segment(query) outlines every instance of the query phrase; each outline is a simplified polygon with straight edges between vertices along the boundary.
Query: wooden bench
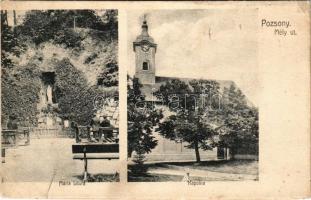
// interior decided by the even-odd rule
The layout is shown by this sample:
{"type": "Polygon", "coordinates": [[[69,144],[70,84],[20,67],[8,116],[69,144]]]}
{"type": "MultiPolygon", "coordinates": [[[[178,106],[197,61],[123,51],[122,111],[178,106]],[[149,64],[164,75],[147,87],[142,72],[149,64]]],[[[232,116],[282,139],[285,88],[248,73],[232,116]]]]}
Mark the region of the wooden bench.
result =
{"type": "Polygon", "coordinates": [[[110,160],[115,159],[119,159],[119,144],[75,144],[73,145],[72,146],[72,153],[75,154],[82,154],[80,155],[74,155],[73,158],[74,159],[84,160],[84,175],[83,182],[87,182],[87,173],[88,175],[87,169],[88,163],[87,165],[87,160],[90,159],[105,159],[110,160]],[[101,153],[101,155],[97,155],[91,156],[93,155],[86,155],[90,153],[101,153]]]}

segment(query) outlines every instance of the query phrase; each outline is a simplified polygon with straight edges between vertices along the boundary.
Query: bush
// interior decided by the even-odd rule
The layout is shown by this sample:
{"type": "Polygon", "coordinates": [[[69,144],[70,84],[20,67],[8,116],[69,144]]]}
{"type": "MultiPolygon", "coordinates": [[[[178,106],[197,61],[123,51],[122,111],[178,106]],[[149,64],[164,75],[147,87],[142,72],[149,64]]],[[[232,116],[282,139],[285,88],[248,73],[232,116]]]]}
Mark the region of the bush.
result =
{"type": "Polygon", "coordinates": [[[62,29],[64,30],[60,30],[55,34],[53,42],[56,44],[63,44],[67,47],[65,48],[81,48],[81,41],[82,39],[79,34],[74,31],[71,29],[62,29]]]}
{"type": "Polygon", "coordinates": [[[1,104],[2,108],[1,113],[2,120],[1,122],[4,127],[9,116],[16,116],[18,121],[24,121],[28,118],[30,119],[26,120],[32,125],[37,125],[37,103],[39,102],[40,80],[40,74],[36,65],[30,65],[28,66],[16,67],[16,69],[2,69],[1,88],[1,104]]]}
{"type": "Polygon", "coordinates": [[[137,153],[137,155],[135,155],[133,161],[136,164],[132,166],[131,167],[130,169],[132,174],[138,175],[142,175],[147,173],[148,169],[148,168],[145,164],[144,166],[145,159],[145,155],[141,153],[137,153]]]}
{"type": "Polygon", "coordinates": [[[62,59],[56,66],[55,72],[56,76],[55,83],[55,87],[56,99],[58,100],[58,104],[60,112],[60,116],[77,122],[78,124],[83,125],[89,124],[93,114],[95,110],[93,102],[96,96],[100,94],[100,90],[95,87],[92,87],[88,85],[86,78],[83,73],[78,70],[70,63],[69,59],[62,59]]]}

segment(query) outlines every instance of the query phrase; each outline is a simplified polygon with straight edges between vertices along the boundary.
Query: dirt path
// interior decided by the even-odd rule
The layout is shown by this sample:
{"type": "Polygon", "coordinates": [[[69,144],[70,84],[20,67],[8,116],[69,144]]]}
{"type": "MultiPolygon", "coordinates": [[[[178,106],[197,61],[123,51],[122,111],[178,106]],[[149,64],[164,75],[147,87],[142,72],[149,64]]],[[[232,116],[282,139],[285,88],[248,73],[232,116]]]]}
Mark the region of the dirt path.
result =
{"type": "Polygon", "coordinates": [[[186,176],[187,173],[189,173],[190,177],[201,177],[205,179],[206,180],[216,180],[214,181],[221,180],[254,180],[258,177],[256,175],[242,174],[223,173],[219,172],[214,172],[206,170],[191,169],[186,167],[182,167],[172,166],[168,165],[168,169],[159,168],[151,169],[148,170],[149,173],[162,174],[173,175],[177,175],[186,176]]]}
{"type": "MultiPolygon", "coordinates": [[[[57,182],[64,179],[69,180],[77,180],[76,176],[81,175],[83,171],[83,162],[79,160],[73,160],[71,146],[74,142],[74,139],[66,138],[45,138],[43,139],[31,139],[30,146],[21,146],[14,148],[7,149],[6,154],[5,162],[2,166],[2,180],[5,182],[51,182],[51,180],[57,182]]],[[[91,174],[102,173],[113,174],[118,168],[118,162],[114,160],[110,161],[106,160],[90,160],[88,163],[88,170],[91,174]]]]}

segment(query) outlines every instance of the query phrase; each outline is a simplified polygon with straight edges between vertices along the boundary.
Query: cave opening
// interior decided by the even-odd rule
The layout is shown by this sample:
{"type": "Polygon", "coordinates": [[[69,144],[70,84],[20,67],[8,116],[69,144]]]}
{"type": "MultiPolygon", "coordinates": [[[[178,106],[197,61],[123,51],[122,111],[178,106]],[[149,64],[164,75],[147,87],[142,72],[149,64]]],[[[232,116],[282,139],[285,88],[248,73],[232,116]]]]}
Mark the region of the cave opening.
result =
{"type": "Polygon", "coordinates": [[[42,78],[41,78],[43,83],[46,96],[46,101],[50,104],[58,103],[57,102],[55,92],[54,83],[55,85],[55,72],[42,72],[42,78]]]}

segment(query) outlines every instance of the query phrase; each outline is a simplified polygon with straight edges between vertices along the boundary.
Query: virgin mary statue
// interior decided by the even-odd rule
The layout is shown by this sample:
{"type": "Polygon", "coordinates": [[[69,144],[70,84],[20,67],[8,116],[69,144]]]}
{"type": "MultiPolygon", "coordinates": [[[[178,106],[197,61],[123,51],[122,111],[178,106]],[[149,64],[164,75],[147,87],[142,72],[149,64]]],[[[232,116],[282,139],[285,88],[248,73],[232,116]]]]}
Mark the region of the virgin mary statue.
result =
{"type": "Polygon", "coordinates": [[[48,104],[52,104],[52,87],[49,85],[48,84],[46,92],[47,96],[47,100],[48,104]]]}

